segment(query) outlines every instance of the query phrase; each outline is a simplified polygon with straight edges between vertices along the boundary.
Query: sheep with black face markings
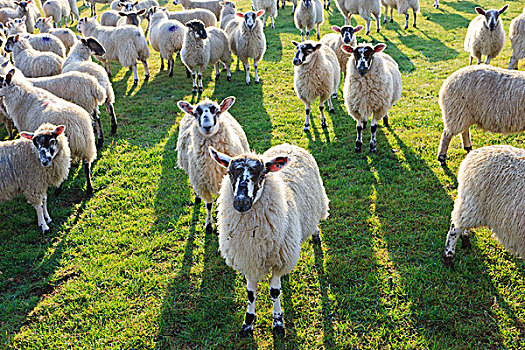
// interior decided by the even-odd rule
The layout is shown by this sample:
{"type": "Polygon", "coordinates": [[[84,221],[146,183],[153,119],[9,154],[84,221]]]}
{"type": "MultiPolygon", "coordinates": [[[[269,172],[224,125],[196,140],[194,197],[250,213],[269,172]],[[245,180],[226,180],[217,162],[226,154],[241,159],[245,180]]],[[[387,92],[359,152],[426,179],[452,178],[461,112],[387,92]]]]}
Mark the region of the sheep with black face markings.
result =
{"type": "Polygon", "coordinates": [[[512,54],[509,64],[508,69],[518,69],[519,60],[525,58],[525,7],[523,13],[513,19],[510,25],[509,30],[509,38],[511,42],[512,54]]]}
{"type": "Polygon", "coordinates": [[[225,169],[217,165],[209,156],[208,146],[212,146],[228,154],[237,154],[249,151],[249,145],[245,134],[241,126],[228,111],[235,101],[235,97],[227,97],[219,105],[209,100],[205,100],[194,106],[185,101],[179,101],[178,106],[185,114],[180,124],[177,146],[178,156],[178,166],[187,172],[196,195],[195,200],[198,204],[201,198],[205,200],[207,209],[206,226],[206,232],[212,232],[212,218],[213,196],[218,194],[221,183],[226,173],[225,169]]]}
{"type": "Polygon", "coordinates": [[[294,14],[294,22],[296,27],[301,31],[301,37],[303,42],[306,35],[306,40],[309,40],[310,31],[315,27],[317,28],[317,39],[320,40],[320,33],[319,26],[324,23],[323,10],[323,6],[319,0],[300,0],[296,10],[294,14]]]}
{"type": "Polygon", "coordinates": [[[223,180],[218,201],[217,225],[219,233],[219,249],[227,264],[246,277],[247,285],[248,306],[245,319],[240,332],[241,336],[252,335],[256,317],[255,306],[257,295],[257,285],[267,277],[271,269],[270,294],[273,304],[273,331],[277,334],[284,334],[285,329],[280,299],[281,285],[281,277],[291,272],[295,267],[300,257],[301,243],[311,236],[313,241],[319,244],[320,240],[318,226],[320,221],[328,217],[329,203],[315,158],[307,151],[297,146],[284,144],[270,148],[262,156],[251,153],[242,153],[232,157],[210,147],[211,156],[229,172],[223,180]]]}
{"type": "Polygon", "coordinates": [[[22,20],[16,19],[18,20],[9,21],[6,26],[6,30],[8,35],[14,35],[19,34],[29,40],[29,42],[32,48],[38,51],[45,52],[50,52],[54,53],[62,58],[64,58],[66,54],[66,49],[64,45],[60,39],[50,34],[41,33],[39,34],[28,34],[26,24],[22,20]]]}
{"type": "Polygon", "coordinates": [[[340,47],[345,44],[353,47],[357,46],[355,34],[356,33],[363,29],[363,26],[359,25],[354,28],[349,25],[347,25],[340,27],[333,25],[332,29],[336,33],[330,33],[325,35],[321,38],[320,42],[326,45],[332,49],[335,53],[338,59],[340,67],[340,71],[343,72],[343,76],[346,76],[346,68],[349,57],[340,47]]]}

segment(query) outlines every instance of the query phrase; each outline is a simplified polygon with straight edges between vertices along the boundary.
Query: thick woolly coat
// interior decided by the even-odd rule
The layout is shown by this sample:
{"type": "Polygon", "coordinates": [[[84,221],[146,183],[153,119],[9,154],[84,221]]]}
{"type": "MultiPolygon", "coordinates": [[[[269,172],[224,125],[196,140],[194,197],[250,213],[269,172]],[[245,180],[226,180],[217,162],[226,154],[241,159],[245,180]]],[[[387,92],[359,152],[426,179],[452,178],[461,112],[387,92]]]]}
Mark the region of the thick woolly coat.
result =
{"type": "Polygon", "coordinates": [[[323,7],[322,3],[318,0],[312,0],[310,8],[306,8],[303,1],[299,1],[296,9],[294,15],[294,21],[296,28],[302,31],[303,29],[310,30],[314,28],[317,23],[321,24],[324,22],[323,11],[323,7]]]}
{"type": "Polygon", "coordinates": [[[263,23],[258,19],[256,19],[254,27],[250,30],[246,25],[244,19],[237,17],[229,22],[226,31],[229,37],[229,45],[231,52],[239,58],[243,63],[248,64],[248,58],[253,58],[255,62],[260,61],[264,56],[266,49],[266,38],[263,29],[263,23]]]}
{"type": "Polygon", "coordinates": [[[343,16],[347,19],[349,15],[355,14],[359,14],[362,18],[366,20],[370,20],[372,13],[379,18],[381,5],[380,4],[380,0],[336,0],[337,7],[343,16]]]}
{"type": "Polygon", "coordinates": [[[39,29],[40,33],[47,33],[52,35],[60,39],[65,47],[65,52],[67,56],[71,48],[77,41],[75,33],[71,29],[67,28],[53,28],[51,21],[44,21],[44,18],[40,18],[36,21],[35,28],[39,29]]]}
{"type": "Polygon", "coordinates": [[[225,31],[219,28],[210,27],[205,29],[208,35],[206,39],[196,38],[194,34],[187,30],[185,34],[184,40],[181,52],[181,59],[185,66],[191,71],[196,68],[200,68],[201,72],[205,70],[207,66],[216,64],[219,60],[229,66],[231,62],[231,54],[228,41],[228,37],[225,31]]]}
{"type": "MultiPolygon", "coordinates": [[[[523,13],[518,16],[512,20],[509,29],[509,37],[511,44],[512,52],[512,56],[515,60],[519,60],[525,58],[525,7],[523,13]]],[[[517,64],[518,62],[516,61],[515,67],[508,67],[516,69],[518,68],[517,64]]]]}
{"type": "Polygon", "coordinates": [[[13,45],[13,53],[14,65],[27,77],[36,77],[51,76],[60,74],[62,69],[63,58],[51,52],[44,52],[38,51],[32,48],[28,40],[22,37],[20,37],[18,41],[13,45]]]}
{"type": "MultiPolygon", "coordinates": [[[[340,67],[340,71],[346,76],[346,69],[347,63],[349,59],[349,55],[342,50],[341,47],[344,43],[342,37],[340,33],[330,33],[325,35],[321,38],[320,42],[331,48],[335,53],[339,63],[340,67]]],[[[357,46],[356,40],[355,33],[352,41],[349,45],[353,47],[357,46]]]]}
{"type": "Polygon", "coordinates": [[[385,6],[385,18],[386,16],[386,7],[392,7],[392,8],[397,10],[399,12],[398,13],[406,15],[407,14],[409,9],[413,9],[417,14],[419,12],[420,8],[419,0],[381,0],[381,5],[385,6]]]}
{"type": "Polygon", "coordinates": [[[480,60],[482,55],[489,57],[491,59],[495,58],[502,50],[505,44],[506,37],[501,19],[500,18],[494,30],[491,32],[486,24],[486,17],[480,14],[471,21],[468,28],[464,43],[464,50],[470,53],[470,56],[474,57],[480,60]]]}
{"type": "Polygon", "coordinates": [[[215,16],[218,21],[220,18],[220,13],[222,8],[220,4],[223,0],[177,0],[182,6],[184,10],[199,9],[206,9],[212,12],[215,16]]]}
{"type": "Polygon", "coordinates": [[[182,49],[186,28],[182,23],[176,20],[170,20],[164,11],[156,11],[151,17],[150,21],[151,29],[149,33],[149,40],[151,45],[154,50],[160,53],[161,58],[166,59],[172,58],[174,53],[178,52],[182,49]]]}
{"type": "Polygon", "coordinates": [[[200,8],[188,10],[168,12],[168,18],[176,20],[184,24],[192,20],[199,20],[203,22],[206,27],[213,27],[217,26],[217,19],[213,12],[206,9],[200,8]]]}

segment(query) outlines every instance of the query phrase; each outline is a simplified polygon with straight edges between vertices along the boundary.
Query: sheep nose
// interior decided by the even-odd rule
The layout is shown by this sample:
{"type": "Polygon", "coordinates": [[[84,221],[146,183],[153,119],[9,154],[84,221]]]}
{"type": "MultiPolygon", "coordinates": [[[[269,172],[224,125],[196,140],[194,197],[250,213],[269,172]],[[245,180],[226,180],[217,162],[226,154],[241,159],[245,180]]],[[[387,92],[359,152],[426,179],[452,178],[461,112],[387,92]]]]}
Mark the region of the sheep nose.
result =
{"type": "Polygon", "coordinates": [[[251,199],[244,195],[240,195],[236,197],[235,197],[233,205],[235,210],[242,213],[247,211],[251,209],[252,205],[252,203],[251,199]]]}
{"type": "Polygon", "coordinates": [[[295,58],[293,60],[293,64],[297,66],[301,64],[301,61],[299,59],[295,58]]]}
{"type": "Polygon", "coordinates": [[[206,133],[210,133],[212,128],[211,126],[204,126],[203,129],[204,129],[206,133]]]}

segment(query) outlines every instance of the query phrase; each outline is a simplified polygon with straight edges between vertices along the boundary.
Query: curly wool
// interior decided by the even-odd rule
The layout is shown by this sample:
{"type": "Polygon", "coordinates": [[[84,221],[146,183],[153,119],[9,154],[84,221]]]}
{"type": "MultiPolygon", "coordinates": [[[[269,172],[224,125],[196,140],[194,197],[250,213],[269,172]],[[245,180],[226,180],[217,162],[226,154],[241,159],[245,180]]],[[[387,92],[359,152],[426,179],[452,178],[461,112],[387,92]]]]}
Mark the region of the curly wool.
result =
{"type": "Polygon", "coordinates": [[[294,15],[294,21],[296,28],[302,31],[303,29],[310,30],[314,28],[316,24],[320,24],[324,23],[323,12],[323,6],[319,0],[312,0],[312,5],[308,8],[305,7],[303,1],[299,1],[296,9],[294,15]]]}
{"type": "Polygon", "coordinates": [[[380,0],[336,0],[337,7],[346,20],[350,15],[354,14],[358,14],[367,21],[371,19],[371,14],[379,18],[380,12],[380,0]]]}
{"type": "Polygon", "coordinates": [[[285,144],[273,147],[261,156],[250,154],[243,155],[267,161],[277,156],[288,156],[291,160],[290,164],[280,171],[267,174],[261,196],[249,212],[242,214],[233,209],[233,190],[228,176],[223,180],[218,201],[218,217],[219,249],[227,264],[244,275],[251,281],[263,281],[271,269],[279,275],[287,274],[295,268],[300,256],[301,242],[309,238],[317,229],[319,221],[328,218],[329,203],[315,159],[305,150],[296,146],[285,144]]]}
{"type": "Polygon", "coordinates": [[[514,19],[512,21],[509,28],[509,38],[511,42],[512,54],[511,64],[509,64],[509,69],[518,69],[518,60],[525,58],[525,7],[523,13],[518,16],[514,19]],[[512,60],[514,60],[514,64],[512,60]]]}
{"type": "Polygon", "coordinates": [[[470,53],[470,56],[481,60],[482,55],[486,56],[491,59],[495,58],[502,50],[505,44],[506,37],[501,18],[498,22],[494,30],[492,32],[485,24],[485,16],[481,15],[477,15],[469,24],[464,43],[464,50],[470,53]]]}
{"type": "Polygon", "coordinates": [[[229,45],[232,53],[237,56],[242,62],[246,64],[249,58],[253,58],[257,62],[263,58],[266,50],[266,38],[263,30],[263,26],[261,20],[256,20],[253,28],[251,29],[247,28],[244,19],[238,17],[228,23],[226,31],[229,37],[229,45]]]}
{"type": "Polygon", "coordinates": [[[22,37],[13,45],[13,57],[15,66],[27,77],[36,77],[51,76],[60,74],[62,69],[63,58],[51,52],[44,52],[38,51],[32,48],[28,40],[22,37]]]}
{"type": "Polygon", "coordinates": [[[167,14],[163,11],[157,11],[152,16],[150,20],[151,30],[149,36],[149,40],[152,47],[155,51],[160,52],[160,56],[164,59],[168,59],[172,58],[174,53],[179,52],[182,48],[183,43],[186,30],[184,25],[180,22],[175,20],[169,20],[167,14]]]}
{"type": "MultiPolygon", "coordinates": [[[[340,71],[346,76],[346,69],[347,63],[349,59],[349,55],[344,52],[340,47],[344,44],[340,33],[330,33],[323,36],[320,41],[323,44],[331,48],[335,53],[340,66],[340,71]]],[[[355,35],[353,39],[349,45],[353,47],[357,46],[355,35]]]]}

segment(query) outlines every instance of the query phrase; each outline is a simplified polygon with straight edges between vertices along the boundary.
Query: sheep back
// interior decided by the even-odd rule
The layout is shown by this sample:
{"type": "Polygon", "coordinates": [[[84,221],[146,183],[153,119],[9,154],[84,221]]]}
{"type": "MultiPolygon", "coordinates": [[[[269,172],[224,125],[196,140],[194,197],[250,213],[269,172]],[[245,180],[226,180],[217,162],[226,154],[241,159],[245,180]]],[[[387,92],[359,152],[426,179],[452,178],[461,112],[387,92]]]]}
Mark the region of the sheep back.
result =
{"type": "Polygon", "coordinates": [[[220,60],[228,65],[231,61],[231,54],[229,46],[229,42],[228,37],[225,31],[219,28],[214,27],[210,27],[206,29],[210,46],[210,57],[209,64],[214,64],[220,60]]]}
{"type": "Polygon", "coordinates": [[[260,10],[264,10],[266,14],[270,16],[277,17],[278,13],[277,2],[273,0],[252,0],[253,6],[255,10],[256,11],[260,10]]]}
{"type": "Polygon", "coordinates": [[[205,27],[213,27],[217,26],[217,18],[214,13],[206,9],[189,9],[191,10],[186,10],[171,12],[168,13],[168,18],[176,20],[184,24],[192,20],[200,20],[204,23],[205,27]]]}
{"type": "Polygon", "coordinates": [[[350,14],[359,14],[364,20],[370,19],[372,14],[379,16],[381,9],[380,0],[336,0],[336,4],[339,10],[345,18],[350,14]]]}
{"type": "Polygon", "coordinates": [[[513,53],[513,57],[518,60],[525,58],[525,10],[524,8],[524,12],[518,16],[514,19],[512,21],[509,28],[509,38],[511,42],[511,46],[513,53]]]}

